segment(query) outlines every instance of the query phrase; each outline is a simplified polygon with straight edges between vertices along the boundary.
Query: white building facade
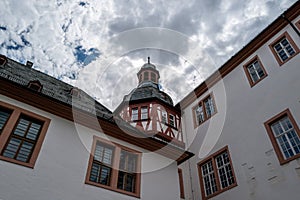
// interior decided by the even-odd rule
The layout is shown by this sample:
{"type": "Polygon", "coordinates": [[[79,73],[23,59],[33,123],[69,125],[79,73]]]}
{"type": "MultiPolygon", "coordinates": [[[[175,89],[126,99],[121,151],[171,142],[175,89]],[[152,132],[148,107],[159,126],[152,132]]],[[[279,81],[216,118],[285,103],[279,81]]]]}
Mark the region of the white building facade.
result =
{"type": "Polygon", "coordinates": [[[192,200],[209,199],[270,199],[275,200],[299,198],[300,170],[300,81],[298,77],[300,73],[300,4],[298,1],[264,30],[180,102],[174,106],[171,97],[158,89],[159,72],[149,59],[138,74],[139,84],[124,100],[114,113],[109,110],[79,89],[32,69],[32,63],[21,64],[0,54],[0,200],[77,199],[167,200],[186,199],[192,200]]]}
{"type": "Polygon", "coordinates": [[[274,200],[285,199],[298,199],[300,195],[298,188],[300,181],[300,98],[299,91],[300,57],[299,53],[300,41],[300,7],[298,2],[278,18],[241,50],[228,61],[202,84],[180,102],[181,107],[184,113],[182,117],[183,131],[186,137],[186,146],[195,156],[179,166],[183,172],[185,199],[270,199],[274,200]]]}

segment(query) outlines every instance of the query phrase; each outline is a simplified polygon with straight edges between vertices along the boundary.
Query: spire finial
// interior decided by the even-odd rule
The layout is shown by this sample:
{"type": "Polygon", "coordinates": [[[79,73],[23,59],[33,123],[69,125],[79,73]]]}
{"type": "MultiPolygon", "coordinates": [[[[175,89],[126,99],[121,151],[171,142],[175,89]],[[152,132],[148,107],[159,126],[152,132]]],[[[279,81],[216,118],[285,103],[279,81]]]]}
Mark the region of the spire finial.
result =
{"type": "Polygon", "coordinates": [[[148,64],[150,64],[150,57],[148,55],[148,64]]]}

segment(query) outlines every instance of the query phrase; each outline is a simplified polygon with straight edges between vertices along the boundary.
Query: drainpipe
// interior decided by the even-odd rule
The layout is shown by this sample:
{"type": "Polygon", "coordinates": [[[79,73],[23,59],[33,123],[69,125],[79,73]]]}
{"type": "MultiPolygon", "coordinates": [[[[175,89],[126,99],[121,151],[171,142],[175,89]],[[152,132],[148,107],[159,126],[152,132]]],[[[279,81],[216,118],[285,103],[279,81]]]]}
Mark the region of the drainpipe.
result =
{"type": "Polygon", "coordinates": [[[296,32],[299,37],[300,37],[300,32],[299,31],[291,21],[283,14],[281,15],[283,19],[287,21],[291,26],[295,32],[296,32]]]}
{"type": "MultiPolygon", "coordinates": [[[[192,200],[195,200],[194,193],[193,180],[192,176],[191,167],[190,159],[187,160],[188,164],[188,167],[189,175],[191,190],[191,194],[192,200]]],[[[185,129],[184,133],[185,132],[186,143],[189,144],[188,138],[187,134],[186,127],[184,127],[185,129]]],[[[182,113],[181,117],[182,117],[183,120],[183,117],[184,113],[185,114],[183,110],[181,111],[182,113]]],[[[182,122],[184,121],[182,120],[182,122]]]]}

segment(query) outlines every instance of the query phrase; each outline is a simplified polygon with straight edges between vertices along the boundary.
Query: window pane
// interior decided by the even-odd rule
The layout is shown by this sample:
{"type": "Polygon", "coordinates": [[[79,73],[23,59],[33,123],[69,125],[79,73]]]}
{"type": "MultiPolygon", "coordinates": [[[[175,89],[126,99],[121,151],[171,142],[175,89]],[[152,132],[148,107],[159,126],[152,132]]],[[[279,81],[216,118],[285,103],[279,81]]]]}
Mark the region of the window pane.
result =
{"type": "Polygon", "coordinates": [[[218,171],[219,176],[221,185],[221,189],[223,189],[233,184],[234,184],[234,178],[230,163],[229,157],[227,152],[225,152],[218,156],[217,156],[215,160],[216,160],[218,171]]]}
{"type": "Polygon", "coordinates": [[[24,119],[21,118],[19,121],[19,122],[16,128],[15,129],[14,134],[17,135],[18,135],[23,137],[24,136],[26,132],[30,122],[28,120],[24,119]]]}
{"type": "Polygon", "coordinates": [[[156,81],[156,77],[155,73],[151,72],[151,81],[155,82],[156,81]]]}
{"type": "Polygon", "coordinates": [[[41,125],[36,123],[31,123],[30,127],[27,134],[26,138],[30,139],[35,141],[37,138],[40,131],[41,125]]]}
{"type": "Polygon", "coordinates": [[[300,153],[300,140],[299,136],[296,132],[290,120],[287,116],[286,116],[271,124],[271,128],[273,133],[280,148],[285,159],[289,158],[299,153],[300,153]]]}
{"type": "Polygon", "coordinates": [[[141,119],[148,119],[148,107],[142,107],[141,110],[141,119]]]}
{"type": "Polygon", "coordinates": [[[174,117],[175,119],[174,115],[170,114],[169,116],[170,120],[170,125],[174,127],[175,127],[175,121],[174,117]]]}
{"type": "Polygon", "coordinates": [[[144,72],[144,80],[149,80],[149,72],[144,72]]]}
{"type": "Polygon", "coordinates": [[[117,188],[120,189],[131,192],[135,192],[135,186],[136,178],[135,174],[126,173],[126,172],[119,171],[118,175],[118,179],[117,188]]]}
{"type": "Polygon", "coordinates": [[[198,105],[198,106],[195,111],[196,112],[197,122],[198,125],[202,123],[204,120],[204,114],[203,110],[202,105],[198,105]]]}
{"type": "Polygon", "coordinates": [[[106,144],[100,143],[102,142],[97,142],[95,148],[92,166],[89,179],[91,181],[105,185],[110,185],[111,174],[112,168],[111,169],[113,156],[114,151],[113,147],[110,146],[106,144]]]}
{"type": "Polygon", "coordinates": [[[3,156],[10,158],[15,158],[16,153],[19,148],[20,144],[21,144],[21,140],[20,139],[12,138],[9,141],[7,146],[6,147],[6,148],[3,153],[3,156]]]}
{"type": "Polygon", "coordinates": [[[31,143],[27,142],[23,142],[23,144],[22,144],[17,156],[16,159],[17,160],[24,162],[27,162],[32,151],[34,145],[31,143]]]}
{"type": "Polygon", "coordinates": [[[136,179],[136,174],[135,176],[137,165],[137,155],[134,154],[126,151],[125,150],[121,150],[120,161],[119,168],[120,170],[118,176],[118,188],[127,191],[134,192],[135,185],[136,179]]]}
{"type": "Polygon", "coordinates": [[[0,108],[1,109],[0,112],[0,135],[2,131],[11,113],[11,112],[6,110],[2,110],[2,108],[0,108]]]}
{"type": "Polygon", "coordinates": [[[132,121],[137,120],[138,120],[138,108],[132,108],[131,119],[132,121]]]}
{"type": "Polygon", "coordinates": [[[14,129],[13,134],[11,134],[7,143],[7,145],[3,152],[3,156],[15,159],[19,161],[25,162],[29,162],[31,156],[33,151],[40,132],[40,130],[42,126],[42,122],[33,121],[26,116],[20,116],[20,117],[14,129]]]}
{"type": "Polygon", "coordinates": [[[211,117],[211,115],[213,115],[215,111],[214,108],[213,101],[210,95],[205,101],[204,99],[204,103],[206,112],[207,118],[211,117]]]}
{"type": "Polygon", "coordinates": [[[105,164],[111,165],[112,163],[112,158],[113,150],[112,148],[105,145],[99,142],[96,145],[95,151],[94,154],[94,160],[101,162],[103,162],[105,164]]]}
{"type": "Polygon", "coordinates": [[[287,39],[288,38],[283,38],[280,42],[275,45],[274,48],[276,51],[281,60],[284,61],[288,59],[288,58],[294,54],[295,54],[295,51],[287,39]]]}
{"type": "Polygon", "coordinates": [[[162,123],[167,123],[167,113],[164,111],[162,111],[162,123]]]}
{"type": "Polygon", "coordinates": [[[205,191],[206,196],[210,195],[216,192],[217,190],[216,179],[214,173],[212,162],[211,160],[206,163],[207,164],[202,165],[201,170],[202,171],[203,183],[205,191]]]}

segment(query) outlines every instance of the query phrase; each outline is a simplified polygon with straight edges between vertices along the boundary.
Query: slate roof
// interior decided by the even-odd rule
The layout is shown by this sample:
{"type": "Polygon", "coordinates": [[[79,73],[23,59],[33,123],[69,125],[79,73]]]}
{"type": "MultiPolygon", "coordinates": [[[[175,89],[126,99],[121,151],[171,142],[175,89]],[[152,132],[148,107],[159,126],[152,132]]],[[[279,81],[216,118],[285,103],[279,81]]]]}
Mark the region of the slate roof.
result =
{"type": "MultiPolygon", "coordinates": [[[[98,117],[103,118],[110,121],[113,121],[112,112],[104,106],[95,100],[89,95],[83,91],[57,79],[34,69],[29,65],[24,65],[6,57],[7,62],[4,65],[0,65],[0,77],[6,79],[15,83],[22,86],[27,87],[31,81],[38,82],[42,85],[42,90],[39,92],[43,95],[69,105],[90,113],[94,114],[98,117]],[[74,88],[79,92],[78,96],[74,97],[70,91],[74,88]]],[[[1,56],[2,58],[5,56],[1,56]]]]}
{"type": "Polygon", "coordinates": [[[130,102],[143,100],[156,98],[157,99],[162,101],[169,105],[173,106],[173,102],[170,96],[164,92],[159,90],[159,89],[158,85],[150,81],[146,82],[144,82],[134,89],[127,95],[125,95],[123,101],[130,102]]]}

